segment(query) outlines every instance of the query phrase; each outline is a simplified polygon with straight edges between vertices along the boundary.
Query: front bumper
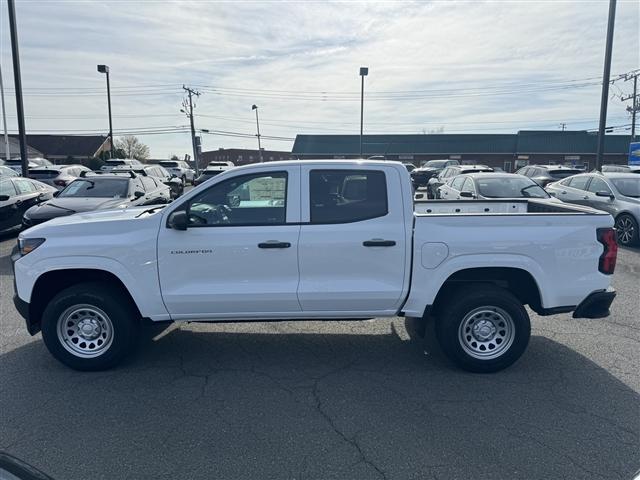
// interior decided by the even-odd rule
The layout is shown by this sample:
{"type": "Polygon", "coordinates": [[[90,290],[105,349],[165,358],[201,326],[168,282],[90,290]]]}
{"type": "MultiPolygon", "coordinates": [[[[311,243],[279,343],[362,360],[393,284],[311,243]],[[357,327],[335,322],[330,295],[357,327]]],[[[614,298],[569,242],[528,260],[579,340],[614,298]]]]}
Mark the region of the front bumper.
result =
{"type": "Polygon", "coordinates": [[[34,335],[40,331],[40,325],[31,321],[30,316],[30,304],[19,297],[17,291],[14,263],[21,257],[17,244],[11,252],[11,263],[12,267],[14,291],[13,300],[14,305],[19,314],[25,319],[26,327],[30,335],[34,335]]]}
{"type": "Polygon", "coordinates": [[[616,296],[616,290],[610,287],[608,289],[595,291],[588,295],[576,308],[573,313],[573,318],[603,318],[609,316],[610,312],[609,308],[616,296]]]}

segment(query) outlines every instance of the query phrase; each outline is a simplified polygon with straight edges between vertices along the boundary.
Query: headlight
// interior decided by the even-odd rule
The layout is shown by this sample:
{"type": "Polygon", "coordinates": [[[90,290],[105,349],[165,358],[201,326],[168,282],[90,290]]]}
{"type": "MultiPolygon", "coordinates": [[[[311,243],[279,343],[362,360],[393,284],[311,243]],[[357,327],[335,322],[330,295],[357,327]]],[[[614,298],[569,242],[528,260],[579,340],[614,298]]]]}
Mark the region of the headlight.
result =
{"type": "Polygon", "coordinates": [[[26,255],[34,250],[46,241],[44,238],[18,238],[18,245],[21,255],[26,255]]]}

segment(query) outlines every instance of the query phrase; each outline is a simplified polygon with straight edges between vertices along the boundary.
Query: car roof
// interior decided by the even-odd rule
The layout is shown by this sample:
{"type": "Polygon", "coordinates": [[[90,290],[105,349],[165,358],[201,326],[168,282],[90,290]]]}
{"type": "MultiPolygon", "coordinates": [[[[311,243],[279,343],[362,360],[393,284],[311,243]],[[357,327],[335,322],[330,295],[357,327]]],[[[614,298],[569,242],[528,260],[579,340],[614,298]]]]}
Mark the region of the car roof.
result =
{"type": "Polygon", "coordinates": [[[637,173],[617,172],[601,172],[603,173],[596,172],[591,173],[594,175],[601,175],[607,178],[619,178],[632,179],[636,179],[640,178],[640,177],[637,173]]]}
{"type": "Polygon", "coordinates": [[[472,179],[479,178],[517,178],[521,179],[524,178],[530,181],[529,177],[522,175],[513,173],[499,172],[476,172],[472,173],[463,174],[464,176],[474,178],[472,179]]]}
{"type": "Polygon", "coordinates": [[[564,165],[529,165],[521,168],[532,167],[541,168],[551,170],[551,169],[556,170],[580,170],[579,168],[566,166],[564,165]]]}

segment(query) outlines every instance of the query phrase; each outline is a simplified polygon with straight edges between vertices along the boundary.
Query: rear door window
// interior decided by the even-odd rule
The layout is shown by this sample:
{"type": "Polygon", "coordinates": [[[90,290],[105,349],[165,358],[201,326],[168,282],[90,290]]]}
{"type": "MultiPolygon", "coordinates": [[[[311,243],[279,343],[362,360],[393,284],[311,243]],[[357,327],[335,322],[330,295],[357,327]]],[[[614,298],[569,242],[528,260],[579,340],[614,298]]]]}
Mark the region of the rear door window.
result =
{"type": "Polygon", "coordinates": [[[28,180],[24,179],[17,179],[19,180],[15,180],[15,185],[18,192],[18,194],[27,194],[35,192],[36,190],[35,186],[28,180]]]}
{"type": "Polygon", "coordinates": [[[372,170],[311,170],[310,175],[310,219],[312,224],[341,223],[357,222],[384,216],[388,213],[386,178],[384,172],[372,170]]]}
{"type": "Polygon", "coordinates": [[[570,187],[573,188],[581,190],[586,190],[587,185],[590,179],[590,177],[586,176],[578,176],[571,179],[570,187]]]}
{"type": "Polygon", "coordinates": [[[157,188],[156,184],[152,178],[151,177],[143,176],[141,179],[145,191],[149,192],[153,191],[157,188]]]}
{"type": "Polygon", "coordinates": [[[7,195],[11,197],[16,195],[16,190],[12,181],[10,180],[3,180],[1,181],[0,182],[0,195],[7,195]]]}
{"type": "Polygon", "coordinates": [[[454,179],[451,184],[451,187],[456,190],[460,191],[465,180],[465,177],[460,177],[461,176],[454,178],[454,179]]]}
{"type": "Polygon", "coordinates": [[[475,192],[475,188],[473,180],[470,179],[472,178],[466,178],[462,187],[461,191],[470,192],[474,193],[475,192]]]}

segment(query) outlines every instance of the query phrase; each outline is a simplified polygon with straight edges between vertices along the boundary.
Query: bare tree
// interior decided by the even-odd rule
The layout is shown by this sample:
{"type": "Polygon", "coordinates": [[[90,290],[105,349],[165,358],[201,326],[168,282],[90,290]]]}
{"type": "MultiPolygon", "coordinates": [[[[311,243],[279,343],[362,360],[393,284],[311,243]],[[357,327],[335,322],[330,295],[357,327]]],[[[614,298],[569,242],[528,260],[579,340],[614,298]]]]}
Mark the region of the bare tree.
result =
{"type": "Polygon", "coordinates": [[[143,160],[149,158],[149,147],[141,142],[136,136],[125,136],[118,139],[115,143],[115,147],[123,152],[126,158],[134,158],[139,160],[143,160]]]}

